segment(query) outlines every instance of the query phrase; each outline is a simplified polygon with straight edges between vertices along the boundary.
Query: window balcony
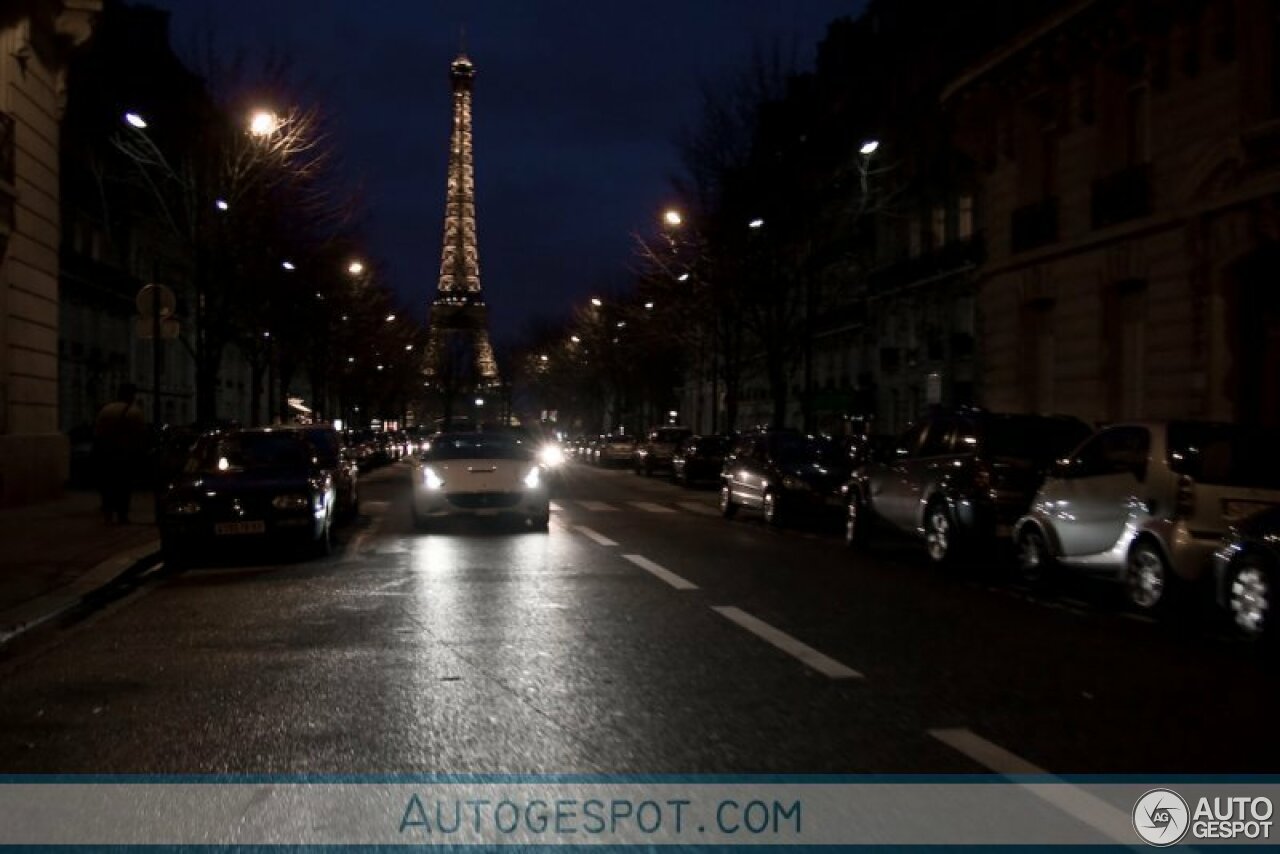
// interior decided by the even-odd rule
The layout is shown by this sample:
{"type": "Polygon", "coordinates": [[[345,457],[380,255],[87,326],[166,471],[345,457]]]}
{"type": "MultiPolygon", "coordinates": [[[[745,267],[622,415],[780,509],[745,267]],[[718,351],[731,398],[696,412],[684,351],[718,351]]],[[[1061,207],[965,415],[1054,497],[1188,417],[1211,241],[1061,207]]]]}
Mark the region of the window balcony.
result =
{"type": "Polygon", "coordinates": [[[1049,197],[1041,201],[1023,206],[1013,211],[1010,223],[1010,246],[1013,253],[1024,252],[1050,244],[1058,239],[1059,222],[1057,197],[1049,197]]]}
{"type": "Polygon", "coordinates": [[[1092,228],[1099,229],[1149,215],[1152,209],[1150,171],[1150,164],[1138,164],[1094,181],[1092,186],[1091,209],[1092,228]]]}

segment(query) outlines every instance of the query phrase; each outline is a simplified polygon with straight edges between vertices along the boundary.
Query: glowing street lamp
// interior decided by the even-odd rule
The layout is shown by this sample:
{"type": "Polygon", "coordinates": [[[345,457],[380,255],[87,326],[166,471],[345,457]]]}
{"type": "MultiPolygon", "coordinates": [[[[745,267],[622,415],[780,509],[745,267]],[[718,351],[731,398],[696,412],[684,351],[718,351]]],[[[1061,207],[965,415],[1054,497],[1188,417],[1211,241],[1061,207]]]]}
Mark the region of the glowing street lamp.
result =
{"type": "Polygon", "coordinates": [[[579,336],[575,335],[571,335],[570,338],[571,342],[576,343],[580,343],[581,340],[579,336]]]}
{"type": "Polygon", "coordinates": [[[667,209],[663,215],[663,220],[667,226],[677,227],[683,224],[683,218],[679,211],[675,209],[667,209]]]}
{"type": "Polygon", "coordinates": [[[386,322],[392,322],[396,320],[396,316],[393,312],[385,317],[386,322]]]}
{"type": "Polygon", "coordinates": [[[252,134],[256,136],[268,136],[274,133],[279,125],[279,121],[278,117],[275,113],[268,110],[258,110],[253,113],[250,119],[249,125],[249,129],[252,134]]]}
{"type": "Polygon", "coordinates": [[[214,204],[216,208],[220,211],[226,212],[229,208],[229,203],[224,199],[220,198],[216,199],[214,204]]]}
{"type": "Polygon", "coordinates": [[[365,269],[364,264],[358,260],[352,260],[348,265],[347,269],[348,273],[354,276],[361,275],[365,269]]]}
{"type": "Polygon", "coordinates": [[[138,113],[130,111],[124,114],[124,121],[136,129],[146,129],[148,124],[144,118],[138,113]]]}
{"type": "Polygon", "coordinates": [[[293,271],[297,269],[294,263],[288,260],[284,260],[281,265],[284,270],[289,271],[293,271]]]}
{"type": "Polygon", "coordinates": [[[603,305],[602,301],[598,298],[593,297],[590,301],[592,305],[596,307],[600,307],[603,305]]]}
{"type": "Polygon", "coordinates": [[[872,139],[864,142],[859,149],[861,154],[865,156],[869,156],[875,153],[878,149],[880,141],[872,139]]]}
{"type": "Polygon", "coordinates": [[[678,281],[683,282],[687,281],[690,277],[690,273],[686,272],[681,274],[677,278],[678,281]]]}
{"type": "Polygon", "coordinates": [[[752,220],[748,223],[748,227],[752,229],[757,229],[761,228],[765,224],[763,218],[757,218],[752,220]]]}

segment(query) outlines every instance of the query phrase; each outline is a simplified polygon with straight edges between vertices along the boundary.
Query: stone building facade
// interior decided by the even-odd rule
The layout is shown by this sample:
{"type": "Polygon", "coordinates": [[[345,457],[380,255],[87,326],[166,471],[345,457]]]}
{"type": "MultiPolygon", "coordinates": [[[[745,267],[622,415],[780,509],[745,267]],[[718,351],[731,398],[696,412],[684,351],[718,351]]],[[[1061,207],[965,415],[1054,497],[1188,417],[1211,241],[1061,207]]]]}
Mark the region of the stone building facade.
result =
{"type": "Polygon", "coordinates": [[[59,204],[59,156],[60,122],[65,99],[65,69],[69,52],[89,37],[100,3],[96,0],[45,0],[29,3],[5,4],[0,13],[0,506],[23,503],[56,496],[61,490],[67,473],[68,451],[66,437],[59,433],[57,352],[60,217],[59,204]]]}
{"type": "Polygon", "coordinates": [[[1144,418],[1190,417],[1280,424],[1280,223],[1280,18],[1269,0],[1081,0],[1033,27],[957,77],[943,93],[942,106],[955,117],[957,142],[978,162],[987,257],[978,278],[980,401],[993,410],[1069,413],[1095,423],[1144,418]]]}

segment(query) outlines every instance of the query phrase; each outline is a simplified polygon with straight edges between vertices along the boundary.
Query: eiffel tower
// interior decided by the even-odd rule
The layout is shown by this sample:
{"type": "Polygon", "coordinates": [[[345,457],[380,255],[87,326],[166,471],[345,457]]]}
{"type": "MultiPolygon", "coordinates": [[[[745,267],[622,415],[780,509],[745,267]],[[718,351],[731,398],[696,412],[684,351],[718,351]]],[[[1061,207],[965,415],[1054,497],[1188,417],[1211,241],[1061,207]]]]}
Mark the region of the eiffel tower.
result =
{"type": "Polygon", "coordinates": [[[497,386],[499,382],[498,370],[488,332],[487,311],[480,286],[476,224],[471,109],[475,65],[461,52],[451,65],[453,112],[442,257],[436,297],[431,307],[425,367],[428,384],[449,396],[497,386]]]}

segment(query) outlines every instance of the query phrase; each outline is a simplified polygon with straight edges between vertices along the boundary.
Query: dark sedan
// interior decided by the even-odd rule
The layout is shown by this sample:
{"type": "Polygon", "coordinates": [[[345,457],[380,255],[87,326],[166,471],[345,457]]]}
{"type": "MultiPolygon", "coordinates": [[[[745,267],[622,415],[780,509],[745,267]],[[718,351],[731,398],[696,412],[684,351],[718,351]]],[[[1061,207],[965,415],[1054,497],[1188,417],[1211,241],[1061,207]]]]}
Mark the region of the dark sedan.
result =
{"type": "Polygon", "coordinates": [[[161,498],[159,523],[164,553],[167,561],[179,563],[212,546],[257,544],[276,542],[301,547],[321,556],[330,552],[337,491],[332,473],[323,467],[317,449],[295,430],[263,428],[202,437],[195,445],[180,475],[168,485],[161,498]]]}
{"type": "Polygon", "coordinates": [[[691,436],[683,441],[672,457],[673,477],[677,482],[687,486],[706,481],[714,482],[719,478],[726,455],[730,449],[732,437],[708,434],[707,436],[691,436]]]}
{"type": "Polygon", "coordinates": [[[760,512],[768,524],[778,526],[803,520],[837,518],[843,505],[840,488],[852,471],[847,456],[841,454],[830,439],[784,430],[745,434],[738,439],[726,458],[721,477],[720,509],[725,518],[731,518],[742,508],[760,512]]]}
{"type": "Polygon", "coordinates": [[[357,460],[343,445],[342,437],[332,426],[324,424],[313,424],[295,428],[297,432],[311,443],[317,452],[320,467],[333,474],[337,496],[337,514],[344,520],[349,520],[358,515],[359,507],[358,478],[359,470],[357,460]]]}
{"type": "Polygon", "coordinates": [[[1280,507],[1273,507],[1248,517],[1234,525],[1222,545],[1213,555],[1212,562],[1216,596],[1237,630],[1247,637],[1274,643],[1277,636],[1275,627],[1276,619],[1272,614],[1276,581],[1280,576],[1280,507]]]}

